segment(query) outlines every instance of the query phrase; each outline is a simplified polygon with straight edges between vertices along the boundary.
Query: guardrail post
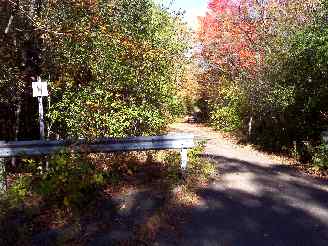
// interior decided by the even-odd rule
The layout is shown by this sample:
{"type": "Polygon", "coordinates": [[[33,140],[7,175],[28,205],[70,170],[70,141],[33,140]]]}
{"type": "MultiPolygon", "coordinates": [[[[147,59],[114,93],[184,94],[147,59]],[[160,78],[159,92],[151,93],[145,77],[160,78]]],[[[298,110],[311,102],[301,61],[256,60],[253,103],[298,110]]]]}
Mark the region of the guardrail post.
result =
{"type": "Polygon", "coordinates": [[[1,158],[0,156],[0,193],[4,193],[6,191],[7,187],[6,177],[5,162],[5,158],[1,158]]]}
{"type": "Polygon", "coordinates": [[[182,170],[186,170],[187,166],[188,158],[188,149],[181,149],[181,168],[182,170]]]}

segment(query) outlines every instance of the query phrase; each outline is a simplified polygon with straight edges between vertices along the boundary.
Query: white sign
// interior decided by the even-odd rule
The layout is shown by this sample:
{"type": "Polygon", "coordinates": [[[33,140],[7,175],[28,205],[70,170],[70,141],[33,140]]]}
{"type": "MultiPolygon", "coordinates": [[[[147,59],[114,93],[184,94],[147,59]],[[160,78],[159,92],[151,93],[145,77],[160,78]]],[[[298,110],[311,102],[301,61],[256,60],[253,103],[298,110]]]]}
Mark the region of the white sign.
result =
{"type": "Polygon", "coordinates": [[[33,97],[42,97],[50,95],[48,93],[47,82],[32,82],[33,93],[33,97]]]}

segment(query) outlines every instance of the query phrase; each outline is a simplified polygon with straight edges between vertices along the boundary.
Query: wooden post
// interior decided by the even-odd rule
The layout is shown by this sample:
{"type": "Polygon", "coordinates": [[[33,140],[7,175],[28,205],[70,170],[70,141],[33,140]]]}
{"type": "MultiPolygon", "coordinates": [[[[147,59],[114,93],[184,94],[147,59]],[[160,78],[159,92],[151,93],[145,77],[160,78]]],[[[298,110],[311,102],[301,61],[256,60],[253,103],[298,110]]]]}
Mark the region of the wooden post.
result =
{"type": "Polygon", "coordinates": [[[188,149],[181,149],[181,168],[182,170],[186,170],[187,166],[188,158],[188,154],[187,156],[188,152],[188,149]]]}
{"type": "Polygon", "coordinates": [[[0,156],[0,194],[5,192],[7,188],[6,176],[5,163],[5,158],[1,158],[0,156]]]}
{"type": "MultiPolygon", "coordinates": [[[[39,113],[39,117],[40,133],[40,138],[41,140],[45,140],[45,125],[44,118],[43,101],[43,96],[38,96],[37,99],[38,97],[39,113]]],[[[41,77],[40,79],[39,75],[37,81],[40,82],[41,82],[41,77]]]]}
{"type": "MultiPolygon", "coordinates": [[[[39,112],[39,118],[40,134],[40,138],[41,140],[45,140],[45,127],[44,116],[43,101],[43,97],[41,96],[36,97],[38,98],[39,112]]],[[[47,160],[46,162],[43,158],[42,163],[42,167],[45,167],[46,172],[47,171],[49,170],[49,165],[47,160]]],[[[38,78],[38,81],[40,81],[42,80],[38,78]]],[[[42,173],[42,170],[41,171],[42,173]]]]}
{"type": "Polygon", "coordinates": [[[39,110],[39,116],[40,132],[40,138],[41,140],[45,140],[45,127],[44,118],[43,101],[43,97],[39,96],[38,98],[39,110]]]}
{"type": "MultiPolygon", "coordinates": [[[[47,83],[41,81],[41,77],[39,75],[37,78],[37,81],[32,83],[33,93],[33,97],[37,97],[38,101],[39,121],[39,130],[40,138],[41,140],[45,140],[45,126],[44,117],[43,98],[44,96],[48,96],[47,83]]],[[[46,162],[46,169],[48,170],[48,162],[46,162]]],[[[42,161],[43,165],[45,162],[43,161],[42,161]]]]}

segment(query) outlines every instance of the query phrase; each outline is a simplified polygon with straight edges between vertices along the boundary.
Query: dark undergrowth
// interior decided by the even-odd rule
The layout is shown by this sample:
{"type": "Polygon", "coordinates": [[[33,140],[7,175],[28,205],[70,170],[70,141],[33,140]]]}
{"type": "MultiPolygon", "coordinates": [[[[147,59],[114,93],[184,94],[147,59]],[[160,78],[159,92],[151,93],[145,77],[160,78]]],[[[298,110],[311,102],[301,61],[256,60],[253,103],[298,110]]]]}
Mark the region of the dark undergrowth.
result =
{"type": "Polygon", "coordinates": [[[121,155],[95,154],[84,156],[74,154],[63,153],[55,155],[48,160],[48,170],[43,169],[40,160],[22,160],[20,166],[16,168],[16,172],[8,175],[9,187],[0,204],[0,245],[148,245],[152,245],[156,241],[166,240],[170,237],[170,233],[177,233],[179,225],[184,219],[184,208],[192,206],[197,202],[197,195],[193,192],[196,187],[207,182],[215,171],[213,165],[198,157],[203,148],[199,147],[189,152],[189,169],[183,174],[179,167],[179,153],[172,151],[137,153],[132,153],[121,155]]]}

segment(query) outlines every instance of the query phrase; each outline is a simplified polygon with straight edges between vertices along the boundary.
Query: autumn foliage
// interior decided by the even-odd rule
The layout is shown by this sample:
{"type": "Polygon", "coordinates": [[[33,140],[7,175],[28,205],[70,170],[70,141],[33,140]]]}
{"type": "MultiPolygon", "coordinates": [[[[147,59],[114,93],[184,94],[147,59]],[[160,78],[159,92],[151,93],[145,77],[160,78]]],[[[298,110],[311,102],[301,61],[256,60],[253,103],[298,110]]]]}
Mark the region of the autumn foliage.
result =
{"type": "Polygon", "coordinates": [[[251,19],[243,13],[249,9],[244,4],[233,1],[223,0],[213,0],[208,5],[208,11],[205,17],[201,19],[200,29],[198,33],[202,46],[202,57],[210,64],[217,67],[217,68],[230,77],[234,77],[238,72],[245,72],[250,75],[255,73],[256,65],[260,52],[254,45],[257,38],[256,31],[256,21],[251,19]]]}
{"type": "Polygon", "coordinates": [[[207,105],[209,121],[217,128],[225,130],[242,130],[249,140],[276,149],[287,149],[293,141],[302,142],[311,140],[312,144],[317,145],[320,133],[328,122],[325,116],[328,109],[325,107],[328,96],[327,91],[326,66],[328,58],[324,52],[327,47],[325,30],[327,30],[327,1],[312,0],[290,1],[268,0],[270,1],[232,0],[211,0],[208,4],[208,9],[206,15],[200,19],[199,29],[197,33],[200,44],[199,58],[204,71],[199,78],[203,103],[207,105]]]}
{"type": "Polygon", "coordinates": [[[50,100],[46,107],[48,132],[49,138],[120,136],[144,135],[159,134],[173,118],[184,110],[178,92],[186,62],[185,53],[188,46],[188,35],[179,15],[161,8],[150,0],[102,0],[98,1],[82,0],[68,0],[36,1],[0,2],[0,28],[5,31],[8,21],[12,15],[14,20],[9,26],[8,33],[0,33],[0,64],[0,120],[3,124],[0,128],[0,138],[13,139],[16,133],[17,138],[38,138],[38,132],[30,132],[37,127],[37,108],[30,107],[32,99],[26,102],[22,99],[22,94],[27,98],[31,98],[31,83],[38,75],[49,82],[50,100]],[[10,127],[17,124],[26,127],[27,134],[23,135],[22,128],[10,127]],[[20,118],[14,115],[16,108],[21,108],[20,118]],[[24,118],[31,118],[30,122],[18,123],[24,118]],[[30,111],[35,112],[32,118],[30,111]]]}

